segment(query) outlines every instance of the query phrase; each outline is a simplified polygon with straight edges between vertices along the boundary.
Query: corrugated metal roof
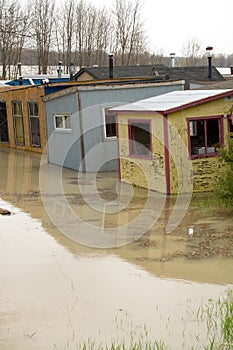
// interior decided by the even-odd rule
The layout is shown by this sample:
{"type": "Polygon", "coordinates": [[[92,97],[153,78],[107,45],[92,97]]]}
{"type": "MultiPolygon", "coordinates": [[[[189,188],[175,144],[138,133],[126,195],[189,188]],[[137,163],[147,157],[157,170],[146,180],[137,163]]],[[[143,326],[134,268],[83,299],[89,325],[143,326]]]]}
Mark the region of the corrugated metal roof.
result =
{"type": "Polygon", "coordinates": [[[215,99],[219,95],[228,95],[233,94],[233,89],[222,89],[220,90],[193,90],[175,91],[142,100],[136,101],[136,102],[117,107],[112,109],[112,111],[122,112],[127,111],[142,111],[167,112],[176,109],[182,109],[188,107],[193,104],[197,103],[198,104],[205,102],[206,99],[215,99]]]}

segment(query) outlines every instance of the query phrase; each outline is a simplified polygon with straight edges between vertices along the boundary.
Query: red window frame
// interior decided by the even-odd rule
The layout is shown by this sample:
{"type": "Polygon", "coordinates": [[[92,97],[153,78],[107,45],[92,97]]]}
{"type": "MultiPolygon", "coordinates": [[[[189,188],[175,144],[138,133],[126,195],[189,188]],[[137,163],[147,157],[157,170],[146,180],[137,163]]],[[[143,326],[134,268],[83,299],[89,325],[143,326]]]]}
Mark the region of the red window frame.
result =
{"type": "Polygon", "coordinates": [[[189,155],[190,159],[203,158],[212,157],[218,155],[218,152],[213,152],[209,153],[208,151],[207,138],[207,121],[216,120],[218,120],[219,138],[219,144],[220,148],[222,146],[224,142],[223,121],[223,116],[221,115],[216,115],[218,116],[214,116],[208,117],[209,116],[195,118],[191,117],[186,119],[187,121],[188,139],[188,143],[189,155]],[[192,122],[193,121],[203,121],[204,123],[204,143],[205,141],[204,149],[204,153],[198,154],[192,154],[191,136],[190,133],[190,122],[192,122]]]}
{"type": "Polygon", "coordinates": [[[129,147],[129,156],[134,158],[151,159],[152,159],[152,141],[151,124],[151,120],[149,119],[128,119],[128,129],[129,147]],[[137,124],[145,124],[149,125],[149,132],[150,136],[149,141],[149,149],[148,147],[149,153],[147,154],[143,154],[135,153],[133,148],[133,141],[135,141],[132,136],[132,126],[137,126],[137,124]]]}

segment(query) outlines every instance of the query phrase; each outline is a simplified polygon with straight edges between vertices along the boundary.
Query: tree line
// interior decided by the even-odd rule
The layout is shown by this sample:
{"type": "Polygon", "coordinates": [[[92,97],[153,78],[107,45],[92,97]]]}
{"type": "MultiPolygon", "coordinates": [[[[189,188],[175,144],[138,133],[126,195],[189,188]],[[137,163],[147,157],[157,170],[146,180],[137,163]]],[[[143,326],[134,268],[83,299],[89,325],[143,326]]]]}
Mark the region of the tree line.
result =
{"type": "MultiPolygon", "coordinates": [[[[67,74],[72,63],[77,67],[96,65],[103,66],[108,64],[108,56],[110,52],[114,54],[114,62],[118,65],[149,64],[162,64],[170,65],[170,57],[165,57],[161,51],[157,53],[149,53],[148,44],[143,19],[141,15],[142,7],[139,0],[116,0],[110,9],[97,7],[86,0],[69,0],[61,2],[54,0],[28,0],[22,3],[18,0],[0,0],[0,63],[2,67],[2,79],[9,79],[16,76],[18,61],[24,64],[37,65],[39,74],[47,74],[48,65],[56,65],[58,61],[62,61],[67,74]]],[[[184,57],[177,58],[177,65],[195,65],[206,64],[206,57],[200,54],[200,46],[197,40],[191,40],[184,49],[184,57]]],[[[215,66],[229,66],[233,59],[233,54],[227,57],[219,55],[214,58],[220,63],[215,66]]]]}

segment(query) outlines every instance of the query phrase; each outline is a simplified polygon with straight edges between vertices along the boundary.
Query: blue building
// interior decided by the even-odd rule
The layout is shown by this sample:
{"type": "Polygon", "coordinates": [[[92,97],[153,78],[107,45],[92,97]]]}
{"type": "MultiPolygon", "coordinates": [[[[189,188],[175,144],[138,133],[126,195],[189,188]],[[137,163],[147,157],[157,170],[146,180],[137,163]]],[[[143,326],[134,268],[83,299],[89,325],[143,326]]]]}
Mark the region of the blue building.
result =
{"type": "Polygon", "coordinates": [[[110,171],[116,171],[118,167],[117,128],[117,124],[116,115],[109,112],[109,109],[127,103],[177,90],[183,90],[184,86],[184,80],[169,81],[150,78],[136,78],[130,79],[101,80],[77,84],[56,92],[46,91],[43,99],[44,103],[48,143],[47,141],[48,162],[83,172],[110,171]]]}

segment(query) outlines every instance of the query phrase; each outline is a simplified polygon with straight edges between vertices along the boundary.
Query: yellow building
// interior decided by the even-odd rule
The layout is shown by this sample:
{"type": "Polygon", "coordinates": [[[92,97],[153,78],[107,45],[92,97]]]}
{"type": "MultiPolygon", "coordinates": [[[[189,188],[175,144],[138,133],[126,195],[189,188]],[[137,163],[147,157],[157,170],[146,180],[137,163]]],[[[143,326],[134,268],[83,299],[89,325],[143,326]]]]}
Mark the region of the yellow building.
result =
{"type": "Polygon", "coordinates": [[[46,145],[46,132],[44,112],[44,106],[41,98],[44,94],[44,88],[34,85],[32,86],[19,86],[15,87],[5,86],[0,88],[0,147],[8,147],[37,152],[42,153],[46,145]]]}
{"type": "Polygon", "coordinates": [[[111,111],[117,114],[118,126],[119,174],[121,180],[139,186],[168,194],[208,191],[212,190],[214,182],[221,172],[221,166],[218,155],[219,147],[223,146],[229,133],[233,131],[232,122],[233,89],[223,90],[189,90],[172,92],[115,108],[111,111]]]}

